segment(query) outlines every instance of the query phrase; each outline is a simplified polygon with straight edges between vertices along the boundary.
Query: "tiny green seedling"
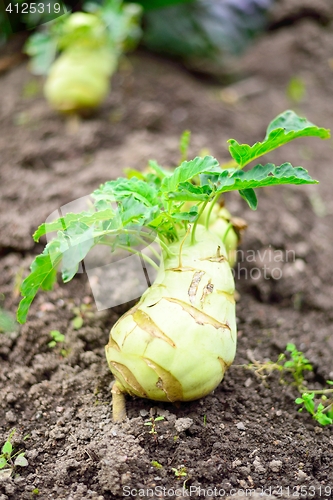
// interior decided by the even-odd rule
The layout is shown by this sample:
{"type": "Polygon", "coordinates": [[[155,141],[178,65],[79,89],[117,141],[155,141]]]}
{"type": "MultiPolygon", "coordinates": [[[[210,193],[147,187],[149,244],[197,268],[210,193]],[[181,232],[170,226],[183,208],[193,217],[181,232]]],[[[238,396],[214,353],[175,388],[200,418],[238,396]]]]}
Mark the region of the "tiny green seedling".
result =
{"type": "Polygon", "coordinates": [[[172,468],[172,470],[174,473],[177,479],[180,479],[187,476],[187,470],[185,466],[182,465],[177,468],[172,468]]]}
{"type": "MultiPolygon", "coordinates": [[[[266,377],[265,372],[269,374],[276,370],[281,373],[281,382],[286,383],[286,380],[282,379],[282,373],[290,373],[294,379],[293,383],[301,394],[295,401],[295,403],[303,406],[297,411],[302,412],[304,408],[316,421],[323,426],[332,424],[333,422],[333,388],[329,388],[312,391],[308,389],[304,380],[304,371],[313,371],[313,367],[309,360],[305,357],[303,352],[297,350],[296,346],[292,343],[287,343],[286,350],[291,358],[286,360],[286,353],[281,353],[278,357],[277,362],[269,361],[263,363],[253,360],[253,362],[245,367],[254,370],[255,374],[265,381],[266,377]],[[321,397],[319,401],[314,398],[317,396],[321,397]],[[328,394],[332,395],[331,399],[327,397],[328,394]]],[[[325,382],[329,385],[333,385],[332,379],[325,382]]]]}
{"type": "MultiPolygon", "coordinates": [[[[291,343],[287,343],[286,350],[289,356],[289,360],[284,352],[280,354],[276,362],[270,360],[265,362],[259,362],[253,359],[251,363],[245,366],[254,371],[256,375],[265,381],[267,375],[274,371],[278,371],[281,373],[290,373],[294,379],[294,383],[300,392],[304,392],[306,388],[304,385],[304,371],[313,371],[312,365],[302,352],[297,350],[295,345],[291,343]]],[[[284,381],[282,377],[280,381],[284,381]]]]}
{"type": "MultiPolygon", "coordinates": [[[[302,393],[302,396],[296,399],[295,403],[303,406],[297,411],[302,412],[304,408],[320,425],[324,426],[333,424],[333,392],[333,388],[330,389],[316,390],[309,392],[302,393]],[[320,401],[316,401],[316,395],[320,396],[320,401]],[[327,394],[332,395],[332,397],[328,399],[327,394]]],[[[333,385],[333,381],[327,379],[326,383],[329,385],[333,385]]]]}
{"type": "Polygon", "coordinates": [[[297,350],[295,345],[289,342],[286,347],[286,351],[290,353],[291,359],[286,361],[283,365],[283,369],[291,373],[298,388],[301,389],[303,386],[304,378],[304,374],[303,376],[304,371],[313,371],[313,367],[308,359],[304,355],[302,352],[297,350]]]}
{"type": "Polygon", "coordinates": [[[163,465],[158,462],[159,461],[152,460],[151,463],[152,466],[158,469],[164,468],[163,467],[163,465]]]}
{"type": "Polygon", "coordinates": [[[76,330],[77,330],[81,329],[86,319],[93,318],[95,314],[89,309],[91,308],[90,304],[82,304],[78,307],[73,307],[72,312],[73,312],[75,316],[72,320],[72,327],[76,330]]]}
{"type": "Polygon", "coordinates": [[[52,339],[53,340],[48,343],[48,346],[51,348],[55,347],[58,343],[60,343],[64,342],[65,338],[66,337],[57,330],[52,330],[50,333],[50,335],[52,339]]]}
{"type": "Polygon", "coordinates": [[[2,333],[6,333],[13,332],[17,330],[17,324],[12,316],[6,311],[0,308],[0,334],[2,333]]]}
{"type": "MultiPolygon", "coordinates": [[[[53,330],[49,333],[52,339],[48,344],[49,348],[54,348],[57,346],[59,346],[64,343],[65,339],[65,335],[61,334],[62,333],[57,330],[53,330]]],[[[65,357],[68,355],[68,351],[66,349],[62,348],[60,351],[61,356],[65,357]]]]}
{"type": "Polygon", "coordinates": [[[162,416],[155,417],[150,417],[149,421],[145,422],[144,424],[145,426],[149,426],[151,427],[151,431],[150,429],[149,434],[152,434],[155,438],[156,441],[157,437],[157,433],[156,422],[164,420],[164,418],[163,416],[162,416]]]}
{"type": "Polygon", "coordinates": [[[28,466],[28,462],[24,455],[26,454],[21,450],[13,454],[13,450],[12,439],[16,431],[15,432],[15,428],[9,435],[6,441],[2,447],[0,457],[0,478],[10,477],[17,466],[18,467],[24,467],[28,466]]]}

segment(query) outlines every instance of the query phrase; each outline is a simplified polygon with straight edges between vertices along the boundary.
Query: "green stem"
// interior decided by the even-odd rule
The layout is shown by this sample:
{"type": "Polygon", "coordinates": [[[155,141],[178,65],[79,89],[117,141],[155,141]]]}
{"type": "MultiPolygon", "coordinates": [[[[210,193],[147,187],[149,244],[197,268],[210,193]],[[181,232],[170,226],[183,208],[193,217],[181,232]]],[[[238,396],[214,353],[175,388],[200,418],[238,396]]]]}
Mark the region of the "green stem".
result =
{"type": "Polygon", "coordinates": [[[144,231],[131,230],[122,228],[121,229],[111,230],[106,230],[102,231],[99,233],[94,233],[94,237],[97,237],[111,235],[117,235],[122,233],[131,235],[142,236],[148,239],[152,242],[155,241],[157,236],[156,232],[154,237],[152,236],[148,233],[144,231]]]}
{"type": "Polygon", "coordinates": [[[190,225],[189,225],[185,235],[180,245],[179,250],[179,260],[178,269],[182,269],[182,249],[185,241],[189,234],[191,227],[190,225]]]}
{"type": "Polygon", "coordinates": [[[230,230],[231,228],[232,230],[233,225],[232,227],[232,223],[229,223],[224,234],[222,239],[223,243],[225,243],[227,235],[230,230]]]}
{"type": "Polygon", "coordinates": [[[332,408],[333,410],[333,403],[331,403],[321,411],[324,413],[325,413],[329,412],[332,408]]]}
{"type": "Polygon", "coordinates": [[[137,255],[141,255],[144,260],[151,265],[154,269],[158,271],[159,269],[159,267],[153,260],[143,253],[133,249],[125,245],[117,245],[117,247],[137,255]]]}
{"type": "Polygon", "coordinates": [[[205,222],[205,227],[207,231],[209,228],[209,223],[211,214],[214,206],[220,196],[220,194],[216,194],[210,203],[211,203],[211,205],[207,214],[207,216],[205,222]]]}
{"type": "Polygon", "coordinates": [[[158,242],[162,248],[163,250],[167,255],[167,256],[176,255],[173,252],[172,253],[166,243],[162,240],[161,239],[160,235],[158,238],[158,242]]]}
{"type": "MultiPolygon", "coordinates": [[[[159,254],[152,245],[146,246],[147,249],[151,249],[150,250],[156,258],[160,261],[161,257],[159,254]]],[[[146,245],[146,243],[142,238],[138,238],[138,242],[139,241],[145,245],[146,245]]]]}
{"type": "MultiPolygon", "coordinates": [[[[159,270],[159,267],[153,260],[143,253],[128,246],[124,245],[119,245],[118,243],[117,247],[124,250],[137,255],[141,255],[144,260],[151,265],[154,269],[159,270]]],[[[108,246],[113,246],[111,243],[106,240],[101,239],[98,243],[108,246]]],[[[157,253],[159,259],[161,258],[160,257],[157,253]]],[[[151,247],[146,247],[149,248],[151,247]]]]}
{"type": "MultiPolygon", "coordinates": [[[[94,236],[98,238],[98,237],[103,236],[101,237],[108,236],[117,235],[121,233],[132,235],[136,235],[146,246],[147,242],[143,239],[145,238],[149,239],[152,243],[157,242],[161,246],[168,256],[174,255],[169,249],[166,243],[162,240],[160,235],[151,236],[151,234],[144,231],[140,231],[132,230],[122,228],[120,229],[105,231],[99,233],[95,233],[94,236]],[[142,236],[142,238],[139,237],[142,236]]],[[[156,255],[160,260],[160,257],[156,251],[156,255]]],[[[112,246],[108,243],[102,242],[102,244],[106,244],[112,246]]],[[[154,254],[154,250],[152,249],[152,250],[154,254]]],[[[176,230],[174,226],[175,232],[176,230]]]]}
{"type": "Polygon", "coordinates": [[[304,392],[316,394],[322,394],[322,395],[326,394],[333,393],[333,389],[314,390],[311,390],[307,389],[306,391],[302,391],[300,392],[304,392]]]}
{"type": "Polygon", "coordinates": [[[191,235],[191,245],[194,245],[195,243],[195,233],[198,222],[207,205],[209,201],[208,199],[207,201],[203,202],[203,205],[201,209],[195,222],[194,223],[191,235]]]}

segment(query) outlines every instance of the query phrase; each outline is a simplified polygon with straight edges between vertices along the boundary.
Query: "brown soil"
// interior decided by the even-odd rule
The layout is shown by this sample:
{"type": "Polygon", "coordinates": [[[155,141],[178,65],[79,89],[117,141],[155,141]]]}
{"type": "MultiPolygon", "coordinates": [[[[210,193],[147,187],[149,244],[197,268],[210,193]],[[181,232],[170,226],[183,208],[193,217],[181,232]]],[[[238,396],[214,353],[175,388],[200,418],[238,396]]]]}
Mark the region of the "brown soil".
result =
{"type": "MultiPolygon", "coordinates": [[[[211,497],[220,489],[220,498],[245,498],[259,498],[263,488],[267,498],[333,498],[333,447],[332,426],[322,428],[307,414],[298,412],[294,401],[298,394],[289,377],[284,384],[276,371],[264,381],[242,366],[252,360],[275,360],[291,341],[309,358],[315,369],[305,377],[311,387],[322,388],[325,380],[333,378],[332,298],[333,294],[332,250],[333,246],[332,140],[302,139],[279,150],[269,158],[276,163],[289,162],[306,167],[320,182],[319,186],[271,188],[260,191],[258,212],[252,212],[235,194],[226,198],[230,210],[250,223],[240,248],[257,251],[257,262],[240,262],[236,270],[236,285],[240,296],[237,308],[239,335],[236,362],[214,393],[199,401],[174,405],[127,398],[128,421],[114,426],[111,419],[111,376],[103,353],[109,330],[119,315],[119,309],[95,312],[88,280],[81,274],[68,285],[59,284],[52,293],[40,293],[34,303],[27,322],[17,333],[0,335],[0,436],[1,446],[13,428],[17,429],[13,439],[14,450],[25,449],[29,467],[16,469],[11,478],[0,478],[0,500],[29,500],[33,498],[63,500],[135,498],[144,495],[151,498],[163,496],[147,488],[166,488],[165,497],[187,498],[189,494],[211,497]],[[73,307],[91,303],[91,313],[79,330],[73,329],[73,307]],[[48,345],[51,329],[65,333],[65,344],[51,349],[48,345]],[[157,436],[149,433],[150,427],[143,425],[152,414],[165,416],[157,424],[157,436]],[[274,276],[269,280],[250,269],[269,267],[274,276]],[[282,250],[283,262],[272,262],[273,250],[282,250]],[[186,468],[186,476],[177,477],[172,469],[186,468]],[[287,258],[286,250],[293,251],[296,258],[287,258]]],[[[191,156],[206,148],[221,161],[228,158],[226,140],[232,137],[249,144],[263,138],[270,119],[290,107],[316,124],[330,128],[333,116],[333,20],[316,17],[297,19],[291,27],[277,21],[278,28],[262,37],[238,64],[239,81],[227,89],[195,78],[179,66],[140,52],[129,57],[113,80],[113,88],[105,105],[94,117],[74,124],[54,114],[43,100],[40,81],[29,74],[25,62],[0,77],[1,219],[0,263],[1,306],[15,313],[19,299],[17,282],[26,275],[32,259],[43,247],[32,242],[31,233],[48,215],[62,205],[90,193],[101,182],[120,175],[124,166],[143,168],[151,157],[163,164],[175,165],[179,159],[178,142],[181,132],[188,127],[192,132],[191,156]],[[306,92],[297,103],[286,92],[292,76],[302,80],[306,92]]]]}

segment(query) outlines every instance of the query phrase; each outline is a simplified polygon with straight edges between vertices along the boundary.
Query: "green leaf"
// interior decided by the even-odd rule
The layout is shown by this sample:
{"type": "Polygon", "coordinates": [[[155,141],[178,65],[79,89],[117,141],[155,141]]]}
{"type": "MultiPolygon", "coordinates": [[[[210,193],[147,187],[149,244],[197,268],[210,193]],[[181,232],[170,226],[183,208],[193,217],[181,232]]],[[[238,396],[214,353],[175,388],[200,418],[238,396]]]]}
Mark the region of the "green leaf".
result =
{"type": "Polygon", "coordinates": [[[178,201],[204,201],[208,200],[212,192],[212,188],[209,185],[199,186],[194,185],[190,182],[184,182],[180,183],[176,192],[169,192],[166,197],[171,200],[178,201]]]}
{"type": "Polygon", "coordinates": [[[321,413],[317,413],[319,414],[315,414],[314,417],[316,420],[317,421],[323,426],[327,425],[331,425],[333,423],[333,419],[326,415],[327,414],[321,413]]]}
{"type": "Polygon", "coordinates": [[[239,193],[243,199],[247,202],[249,206],[252,210],[256,210],[257,208],[258,203],[257,198],[255,192],[252,188],[246,188],[248,189],[239,190],[239,193]]]}
{"type": "Polygon", "coordinates": [[[219,168],[219,164],[217,160],[210,156],[205,156],[204,158],[198,157],[190,161],[183,162],[180,166],[176,168],[171,176],[167,177],[163,180],[161,190],[163,193],[172,192],[176,191],[180,183],[186,182],[192,179],[197,175],[205,172],[209,172],[215,168],[219,168]]]}
{"type": "Polygon", "coordinates": [[[149,223],[149,227],[152,227],[156,232],[165,236],[168,240],[172,241],[177,238],[177,233],[174,224],[173,220],[173,216],[165,212],[161,212],[151,221],[149,223]]]}
{"type": "Polygon", "coordinates": [[[99,222],[109,220],[115,216],[115,212],[110,208],[105,209],[97,212],[94,212],[68,213],[64,216],[52,222],[48,223],[41,224],[33,236],[34,241],[39,241],[40,237],[50,232],[62,230],[66,230],[69,226],[80,222],[90,226],[99,222]]]}
{"type": "Polygon", "coordinates": [[[10,456],[12,452],[13,448],[11,443],[10,441],[6,441],[2,448],[2,453],[8,456],[10,456]]]}
{"type": "Polygon", "coordinates": [[[11,314],[4,310],[0,308],[0,333],[7,333],[16,331],[18,326],[11,314]]]}
{"type": "Polygon", "coordinates": [[[20,303],[17,313],[17,319],[19,323],[25,323],[30,306],[36,294],[41,287],[44,290],[51,290],[56,280],[57,269],[62,259],[62,254],[60,250],[60,244],[58,240],[52,240],[45,248],[42,254],[36,257],[31,266],[31,273],[22,283],[20,288],[23,298],[20,303]]]}
{"type": "Polygon", "coordinates": [[[113,187],[117,202],[118,201],[123,200],[127,196],[132,196],[139,201],[141,201],[144,205],[151,206],[157,204],[157,191],[154,186],[151,185],[144,181],[134,178],[128,180],[123,180],[119,179],[113,187]]]}
{"type": "Polygon", "coordinates": [[[31,57],[30,64],[30,69],[33,74],[38,75],[46,75],[56,56],[57,48],[57,42],[50,33],[37,32],[30,36],[26,43],[24,47],[24,52],[31,57]]]}
{"type": "Polygon", "coordinates": [[[303,393],[302,396],[303,400],[306,401],[313,400],[315,396],[315,394],[313,393],[303,393]]]}
{"type": "Polygon", "coordinates": [[[76,316],[72,321],[72,325],[74,329],[79,330],[83,325],[83,320],[82,316],[76,316]]]}
{"type": "Polygon", "coordinates": [[[177,212],[173,214],[172,215],[173,219],[180,221],[184,221],[195,222],[195,221],[198,217],[198,207],[196,206],[192,206],[189,212],[177,212]]]}
{"type": "Polygon", "coordinates": [[[124,227],[130,224],[139,224],[141,225],[153,219],[156,213],[157,207],[148,207],[143,203],[136,199],[134,195],[131,195],[123,200],[123,202],[119,204],[119,208],[121,220],[124,227]]]}
{"type": "Polygon", "coordinates": [[[294,167],[289,163],[285,163],[280,166],[276,166],[272,164],[258,165],[247,171],[230,169],[224,170],[218,178],[216,185],[217,193],[222,193],[234,190],[244,190],[284,184],[292,184],[296,185],[301,184],[314,184],[318,182],[310,177],[307,171],[301,167],[294,167]]]}
{"type": "Polygon", "coordinates": [[[330,385],[333,385],[333,381],[331,380],[327,380],[326,383],[330,385]]]}
{"type": "Polygon", "coordinates": [[[24,453],[20,453],[16,458],[14,462],[14,466],[17,466],[24,467],[28,466],[28,462],[24,455],[24,453]]]}
{"type": "Polygon", "coordinates": [[[53,338],[55,342],[64,342],[65,338],[65,335],[63,334],[61,334],[61,332],[57,330],[52,330],[50,333],[51,338],[53,338]]]}
{"type": "Polygon", "coordinates": [[[0,457],[0,469],[2,469],[7,466],[8,466],[7,460],[3,457],[0,457]]]}
{"type": "Polygon", "coordinates": [[[229,139],[229,151],[232,156],[240,167],[243,167],[253,160],[299,137],[315,136],[324,139],[330,138],[330,130],[318,127],[307,120],[298,116],[297,114],[290,110],[288,110],[278,116],[269,124],[264,141],[255,143],[252,147],[246,144],[240,144],[234,139],[229,139]]]}
{"type": "Polygon", "coordinates": [[[153,170],[157,174],[160,179],[163,179],[164,177],[168,177],[172,175],[172,171],[169,171],[160,166],[155,160],[150,160],[148,163],[149,168],[153,170]]]}
{"type": "Polygon", "coordinates": [[[57,239],[60,243],[60,251],[62,255],[62,278],[65,283],[71,280],[75,275],[77,273],[80,262],[84,259],[90,250],[95,245],[94,234],[94,228],[90,227],[83,223],[79,222],[74,225],[70,225],[65,232],[59,232],[57,239]]]}

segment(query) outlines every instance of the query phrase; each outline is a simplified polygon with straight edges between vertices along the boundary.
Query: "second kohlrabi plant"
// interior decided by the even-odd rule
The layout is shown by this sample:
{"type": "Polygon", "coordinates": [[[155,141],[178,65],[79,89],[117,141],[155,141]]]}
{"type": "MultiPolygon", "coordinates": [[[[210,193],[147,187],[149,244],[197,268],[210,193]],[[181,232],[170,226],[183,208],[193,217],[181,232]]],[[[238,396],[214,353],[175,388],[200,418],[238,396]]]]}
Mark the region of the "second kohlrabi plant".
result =
{"type": "Polygon", "coordinates": [[[257,208],[256,188],[286,184],[312,184],[316,183],[302,167],[293,167],[289,162],[278,166],[271,163],[259,164],[245,171],[244,167],[261,156],[299,137],[314,136],[324,139],[329,137],[329,131],[319,127],[287,110],[269,124],[264,140],[251,146],[229,139],[229,148],[233,160],[222,166],[213,156],[197,157],[190,161],[184,161],[173,171],[165,170],[155,162],[151,162],[146,173],[130,170],[128,177],[108,181],[92,193],[93,205],[85,212],[67,214],[54,222],[42,224],[34,235],[35,241],[47,233],[57,230],[57,235],[47,244],[43,253],[36,257],[31,267],[31,273],[22,283],[21,292],[23,297],[18,310],[18,322],[25,322],[29,308],[39,288],[50,290],[55,282],[57,270],[61,265],[64,282],[71,280],[76,273],[80,263],[95,245],[105,245],[113,252],[124,250],[139,255],[157,269],[156,279],[143,295],[138,303],[124,314],[112,328],[106,351],[107,360],[116,381],[113,387],[114,419],[119,421],[124,415],[123,394],[169,402],[195,400],[208,394],[217,387],[235,357],[237,341],[233,274],[231,268],[237,243],[237,230],[224,208],[220,209],[221,197],[228,191],[238,191],[253,210],[257,208]],[[154,242],[159,244],[160,254],[152,247],[153,258],[141,252],[140,245],[150,246],[154,242]]]}
{"type": "Polygon", "coordinates": [[[60,112],[86,114],[101,104],[109,91],[111,77],[118,67],[118,60],[122,53],[135,45],[142,33],[139,24],[141,8],[138,4],[125,4],[120,0],[104,0],[102,7],[95,3],[85,4],[86,12],[78,12],[66,14],[43,26],[40,31],[31,36],[26,45],[26,51],[31,57],[31,69],[33,73],[47,75],[44,90],[45,97],[53,108],[60,112]]]}

